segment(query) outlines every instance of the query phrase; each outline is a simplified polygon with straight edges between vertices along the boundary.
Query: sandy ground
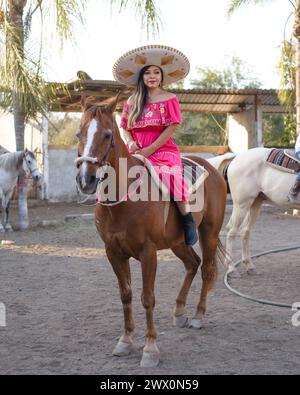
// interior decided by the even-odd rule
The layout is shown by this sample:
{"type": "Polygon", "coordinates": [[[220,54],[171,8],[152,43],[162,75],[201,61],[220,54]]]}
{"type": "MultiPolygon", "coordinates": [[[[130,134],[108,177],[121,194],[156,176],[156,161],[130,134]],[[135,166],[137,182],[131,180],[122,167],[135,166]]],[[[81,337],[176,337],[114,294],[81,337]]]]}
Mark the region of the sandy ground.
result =
{"type": "MultiPolygon", "coordinates": [[[[294,313],[289,309],[263,305],[240,298],[229,292],[223,284],[224,269],[220,267],[218,280],[209,300],[209,310],[202,330],[173,328],[171,314],[184,273],[183,264],[169,251],[160,252],[156,286],[156,300],[155,317],[159,334],[158,343],[161,353],[161,364],[150,371],[142,370],[139,365],[144,338],[145,324],[145,314],[140,302],[141,280],[139,263],[133,259],[131,265],[133,277],[134,307],[136,323],[135,352],[128,357],[118,358],[111,355],[123,326],[122,310],[116,278],[106,258],[102,243],[99,238],[92,219],[80,218],[64,221],[65,215],[93,213],[93,207],[83,207],[76,204],[51,204],[31,203],[29,210],[31,226],[28,231],[0,235],[0,239],[10,239],[15,241],[15,245],[0,245],[0,302],[6,305],[6,327],[0,327],[0,374],[178,374],[300,374],[300,327],[294,327],[291,322],[294,313]],[[37,225],[44,220],[59,221],[51,226],[37,225]]],[[[286,303],[300,302],[300,250],[260,257],[257,261],[259,274],[251,277],[241,270],[241,278],[231,280],[231,284],[241,291],[260,297],[286,303]]],[[[253,253],[287,246],[300,245],[299,233],[300,219],[284,215],[280,210],[268,208],[263,210],[252,234],[251,244],[253,253]]],[[[199,272],[191,289],[188,301],[188,311],[191,316],[198,301],[201,277],[199,272]]],[[[16,209],[12,207],[12,225],[17,226],[16,209]]],[[[235,256],[239,258],[240,246],[236,242],[235,256]]],[[[231,211],[228,206],[226,220],[231,211]]]]}

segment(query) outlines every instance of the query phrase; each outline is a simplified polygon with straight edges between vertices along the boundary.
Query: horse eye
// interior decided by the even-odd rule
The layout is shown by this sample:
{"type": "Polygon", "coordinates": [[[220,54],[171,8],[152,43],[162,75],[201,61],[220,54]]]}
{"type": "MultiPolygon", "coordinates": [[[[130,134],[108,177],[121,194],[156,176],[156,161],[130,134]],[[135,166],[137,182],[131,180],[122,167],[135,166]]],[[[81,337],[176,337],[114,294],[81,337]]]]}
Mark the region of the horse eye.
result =
{"type": "Polygon", "coordinates": [[[28,160],[28,164],[31,164],[31,162],[32,161],[28,160]]]}
{"type": "Polygon", "coordinates": [[[111,138],[111,135],[107,133],[106,135],[105,133],[105,139],[107,139],[111,138]]]}
{"type": "Polygon", "coordinates": [[[80,138],[82,134],[80,128],[76,133],[76,137],[79,139],[80,138]]]}

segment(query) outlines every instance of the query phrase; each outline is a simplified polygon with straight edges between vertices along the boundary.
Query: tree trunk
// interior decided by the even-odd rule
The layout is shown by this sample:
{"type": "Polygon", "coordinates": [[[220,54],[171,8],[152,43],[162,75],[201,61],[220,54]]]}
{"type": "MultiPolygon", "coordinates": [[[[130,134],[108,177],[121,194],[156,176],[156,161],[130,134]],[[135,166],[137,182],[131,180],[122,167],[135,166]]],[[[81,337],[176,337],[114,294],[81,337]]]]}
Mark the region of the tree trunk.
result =
{"type": "MultiPolygon", "coordinates": [[[[18,54],[23,58],[24,56],[24,37],[23,14],[27,0],[9,0],[9,21],[15,29],[15,34],[17,39],[10,37],[9,39],[14,41],[14,45],[17,45],[18,54]]],[[[21,106],[21,92],[13,92],[14,122],[15,131],[16,149],[17,151],[24,150],[24,140],[25,120],[25,116],[21,106]]],[[[18,180],[18,197],[19,219],[19,226],[21,230],[27,229],[29,224],[28,218],[27,195],[27,190],[26,179],[20,176],[18,180]]],[[[10,61],[15,62],[14,57],[10,61]]]]}

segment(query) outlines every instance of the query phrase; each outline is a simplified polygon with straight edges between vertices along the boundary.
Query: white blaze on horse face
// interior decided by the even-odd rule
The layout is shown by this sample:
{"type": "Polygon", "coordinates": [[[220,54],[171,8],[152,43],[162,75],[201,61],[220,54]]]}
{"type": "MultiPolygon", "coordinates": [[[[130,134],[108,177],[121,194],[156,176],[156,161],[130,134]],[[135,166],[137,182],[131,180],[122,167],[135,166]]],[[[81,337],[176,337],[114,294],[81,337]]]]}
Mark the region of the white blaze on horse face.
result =
{"type": "MultiPolygon", "coordinates": [[[[97,130],[97,121],[94,119],[91,120],[87,133],[87,141],[84,150],[83,156],[89,157],[90,155],[91,157],[90,153],[95,135],[97,130]]],[[[87,164],[85,160],[82,165],[82,176],[86,176],[85,175],[87,171],[87,164]]]]}

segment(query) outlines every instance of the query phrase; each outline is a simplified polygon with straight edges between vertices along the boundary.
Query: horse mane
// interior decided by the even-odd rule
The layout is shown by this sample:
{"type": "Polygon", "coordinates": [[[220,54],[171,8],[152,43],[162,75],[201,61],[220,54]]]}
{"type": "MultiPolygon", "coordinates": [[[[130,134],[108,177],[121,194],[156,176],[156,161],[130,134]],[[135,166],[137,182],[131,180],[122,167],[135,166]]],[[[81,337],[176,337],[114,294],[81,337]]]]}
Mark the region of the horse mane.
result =
{"type": "Polygon", "coordinates": [[[24,151],[17,151],[15,152],[11,152],[0,155],[0,167],[5,169],[8,170],[14,169],[14,171],[17,167],[17,165],[21,155],[22,155],[24,151]]]}

